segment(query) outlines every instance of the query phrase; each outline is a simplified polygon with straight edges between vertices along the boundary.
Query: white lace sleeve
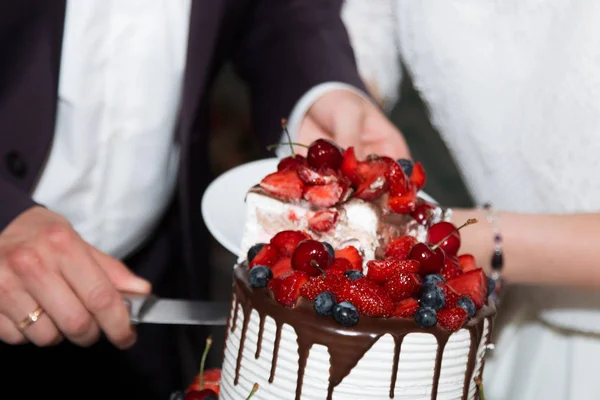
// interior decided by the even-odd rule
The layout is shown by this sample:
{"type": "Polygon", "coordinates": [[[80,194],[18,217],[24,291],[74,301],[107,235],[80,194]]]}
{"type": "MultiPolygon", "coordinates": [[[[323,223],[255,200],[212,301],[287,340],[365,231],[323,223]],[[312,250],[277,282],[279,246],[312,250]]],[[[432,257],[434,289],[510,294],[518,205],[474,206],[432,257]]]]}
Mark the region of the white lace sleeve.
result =
{"type": "Polygon", "coordinates": [[[398,100],[402,74],[397,43],[397,23],[394,10],[396,0],[345,0],[342,12],[342,18],[347,28],[351,43],[354,49],[359,71],[370,92],[382,105],[386,110],[390,110],[398,100]]]}

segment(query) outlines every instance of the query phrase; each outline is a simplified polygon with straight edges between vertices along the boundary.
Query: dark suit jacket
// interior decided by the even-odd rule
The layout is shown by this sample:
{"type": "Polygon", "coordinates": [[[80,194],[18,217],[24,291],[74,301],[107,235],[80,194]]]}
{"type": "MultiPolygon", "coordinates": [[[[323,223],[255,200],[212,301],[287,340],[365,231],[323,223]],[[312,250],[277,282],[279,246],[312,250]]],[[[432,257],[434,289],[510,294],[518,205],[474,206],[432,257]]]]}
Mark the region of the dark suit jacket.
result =
{"type": "MultiPolygon", "coordinates": [[[[215,75],[225,60],[231,60],[250,87],[254,122],[263,147],[278,140],[280,117],[288,115],[296,101],[312,86],[328,81],[342,81],[361,87],[352,52],[343,24],[339,17],[342,0],[192,0],[187,65],[178,133],[182,149],[177,200],[185,267],[190,274],[198,270],[197,244],[201,237],[200,197],[208,179],[206,150],[208,97],[215,75]]],[[[31,194],[46,161],[53,138],[65,7],[65,0],[2,0],[0,4],[0,162],[0,231],[24,210],[34,205],[31,194]]],[[[137,271],[143,276],[158,279],[160,271],[137,271]]],[[[195,284],[190,290],[199,294],[201,288],[195,284]]],[[[201,279],[189,277],[191,282],[199,283],[201,279]]]]}

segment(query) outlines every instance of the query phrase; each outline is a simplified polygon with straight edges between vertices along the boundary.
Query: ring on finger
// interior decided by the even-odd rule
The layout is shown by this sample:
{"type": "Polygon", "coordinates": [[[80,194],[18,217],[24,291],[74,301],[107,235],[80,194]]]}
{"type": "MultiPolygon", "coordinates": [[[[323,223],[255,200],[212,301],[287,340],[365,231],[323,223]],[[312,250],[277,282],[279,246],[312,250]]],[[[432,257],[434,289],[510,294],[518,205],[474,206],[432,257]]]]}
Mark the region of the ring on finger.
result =
{"type": "Polygon", "coordinates": [[[38,307],[29,313],[28,314],[18,325],[19,330],[23,331],[24,330],[28,327],[35,323],[44,313],[44,311],[41,306],[38,306],[38,307]]]}

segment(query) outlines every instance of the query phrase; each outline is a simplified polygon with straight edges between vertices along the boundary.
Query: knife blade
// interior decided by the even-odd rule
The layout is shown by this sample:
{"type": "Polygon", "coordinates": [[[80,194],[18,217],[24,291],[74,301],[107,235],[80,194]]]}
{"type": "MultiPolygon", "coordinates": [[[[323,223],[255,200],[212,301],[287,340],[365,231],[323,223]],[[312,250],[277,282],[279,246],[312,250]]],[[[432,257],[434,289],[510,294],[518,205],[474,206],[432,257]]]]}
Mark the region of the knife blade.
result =
{"type": "Polygon", "coordinates": [[[130,321],[134,324],[164,324],[187,325],[207,325],[218,326],[226,324],[229,314],[229,303],[217,301],[202,301],[160,298],[154,295],[122,294],[125,303],[130,315],[130,321]]]}

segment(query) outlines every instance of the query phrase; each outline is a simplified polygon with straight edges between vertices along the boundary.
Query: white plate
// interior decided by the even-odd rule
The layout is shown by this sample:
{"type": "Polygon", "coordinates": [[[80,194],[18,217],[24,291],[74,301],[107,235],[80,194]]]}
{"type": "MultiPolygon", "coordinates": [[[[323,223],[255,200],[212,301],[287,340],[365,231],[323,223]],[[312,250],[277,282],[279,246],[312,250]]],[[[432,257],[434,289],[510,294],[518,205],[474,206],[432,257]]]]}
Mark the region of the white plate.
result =
{"type": "MultiPolygon", "coordinates": [[[[277,170],[278,158],[270,158],[247,163],[234,168],[217,177],[208,187],[202,199],[201,210],[204,221],[209,231],[221,245],[235,255],[239,256],[246,213],[245,204],[245,197],[248,190],[259,182],[268,174],[277,170]]],[[[418,195],[427,201],[435,202],[430,196],[422,192],[418,195]]]]}

